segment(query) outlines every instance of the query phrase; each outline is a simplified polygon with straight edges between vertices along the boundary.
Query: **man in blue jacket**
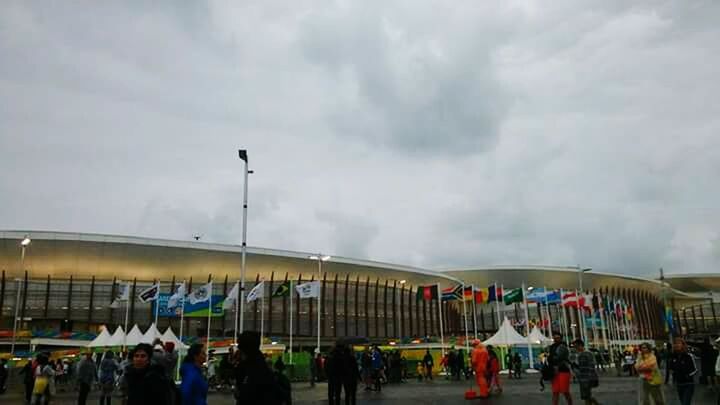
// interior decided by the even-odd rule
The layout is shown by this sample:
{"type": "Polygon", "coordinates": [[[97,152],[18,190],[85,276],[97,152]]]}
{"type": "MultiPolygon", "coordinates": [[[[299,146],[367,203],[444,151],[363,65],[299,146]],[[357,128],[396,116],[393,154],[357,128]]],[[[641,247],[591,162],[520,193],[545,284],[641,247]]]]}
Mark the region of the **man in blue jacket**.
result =
{"type": "Polygon", "coordinates": [[[208,384],[202,373],[202,367],[207,359],[203,344],[193,344],[189,349],[181,367],[180,372],[182,380],[180,389],[183,405],[207,405],[208,384]]]}

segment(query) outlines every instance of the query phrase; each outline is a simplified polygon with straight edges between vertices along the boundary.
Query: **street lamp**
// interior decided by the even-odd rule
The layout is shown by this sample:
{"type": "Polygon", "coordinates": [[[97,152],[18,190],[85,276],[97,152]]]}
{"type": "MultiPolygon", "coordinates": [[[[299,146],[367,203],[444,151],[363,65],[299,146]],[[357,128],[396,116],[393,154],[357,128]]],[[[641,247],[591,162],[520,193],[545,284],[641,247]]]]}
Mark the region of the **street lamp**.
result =
{"type": "MultiPolygon", "coordinates": [[[[14,354],[15,347],[16,343],[16,338],[18,326],[18,322],[20,299],[21,290],[22,284],[22,280],[18,278],[16,281],[16,287],[17,289],[16,294],[15,313],[13,327],[13,335],[11,347],[11,354],[15,355],[14,354]]],[[[27,234],[20,242],[21,250],[20,272],[24,271],[24,264],[26,249],[30,244],[31,240],[27,234]]]]}
{"type": "MultiPolygon", "coordinates": [[[[322,275],[322,263],[330,260],[332,256],[326,255],[318,254],[309,256],[308,255],[308,259],[312,260],[316,260],[318,263],[318,282],[320,282],[322,275]]],[[[317,352],[319,353],[320,349],[320,345],[321,321],[321,298],[318,294],[318,311],[317,334],[317,352]]]]}
{"type": "Polygon", "coordinates": [[[241,268],[240,295],[239,299],[236,300],[235,329],[235,343],[237,343],[238,325],[238,316],[239,318],[239,327],[241,334],[244,329],[244,313],[245,289],[246,267],[247,235],[247,222],[248,200],[248,182],[249,174],[253,174],[253,171],[249,170],[249,162],[247,150],[242,149],[238,151],[239,158],[244,161],[244,184],[243,195],[242,234],[241,257],[241,268]]]}

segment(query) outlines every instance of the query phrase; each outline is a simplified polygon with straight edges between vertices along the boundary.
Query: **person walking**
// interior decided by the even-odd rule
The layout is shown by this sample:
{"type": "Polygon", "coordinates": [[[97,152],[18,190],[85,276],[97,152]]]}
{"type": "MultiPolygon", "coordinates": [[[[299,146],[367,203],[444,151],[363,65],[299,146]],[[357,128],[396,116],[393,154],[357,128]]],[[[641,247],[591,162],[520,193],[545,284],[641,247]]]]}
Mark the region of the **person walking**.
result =
{"type": "Polygon", "coordinates": [[[695,387],[695,377],[698,371],[693,358],[688,352],[686,341],[682,338],[676,337],[673,342],[673,352],[669,360],[668,368],[672,373],[673,383],[675,384],[681,405],[691,405],[695,387]]]}
{"type": "Polygon", "coordinates": [[[493,388],[497,394],[502,393],[503,390],[501,385],[499,376],[500,368],[500,363],[499,358],[491,345],[488,345],[487,348],[489,355],[489,363],[488,378],[489,390],[492,394],[493,388]]]}
{"type": "Polygon", "coordinates": [[[642,380],[642,394],[641,401],[642,405],[650,405],[651,398],[655,405],[665,405],[664,396],[662,392],[662,388],[663,378],[660,372],[657,359],[648,343],[644,343],[640,345],[640,352],[635,367],[642,380]]]}
{"type": "Polygon", "coordinates": [[[0,394],[4,394],[6,392],[7,386],[6,388],[6,383],[8,378],[9,372],[7,364],[7,359],[3,358],[4,359],[0,359],[0,394]]]}
{"type": "Polygon", "coordinates": [[[119,364],[115,361],[113,352],[108,350],[100,363],[99,370],[100,398],[100,405],[111,405],[111,400],[114,389],[117,376],[120,370],[119,364]]]}
{"type": "Polygon", "coordinates": [[[54,368],[49,361],[47,355],[43,354],[38,356],[37,361],[37,365],[34,372],[35,377],[31,405],[46,405],[50,403],[52,397],[55,393],[54,388],[54,380],[55,372],[54,368]]]}
{"type": "Polygon", "coordinates": [[[598,401],[592,397],[592,388],[597,387],[599,383],[594,354],[586,350],[584,343],[581,339],[577,339],[574,343],[575,348],[577,352],[576,362],[575,366],[576,370],[576,377],[579,384],[581,400],[584,400],[586,405],[598,405],[598,401]]]}
{"type": "Polygon", "coordinates": [[[718,358],[718,352],[711,343],[709,338],[705,337],[700,352],[700,365],[702,378],[706,384],[715,389],[716,378],[715,365],[718,358]]]}
{"type": "Polygon", "coordinates": [[[505,356],[504,355],[505,366],[507,367],[508,371],[508,378],[513,380],[514,376],[513,355],[512,351],[509,347],[508,350],[505,356]]]}
{"type": "Polygon", "coordinates": [[[480,398],[489,398],[489,391],[487,379],[489,355],[487,350],[479,340],[473,340],[473,350],[471,356],[471,361],[475,374],[477,384],[479,388],[479,394],[480,398]]]}
{"type": "Polygon", "coordinates": [[[521,379],[522,373],[522,357],[521,357],[519,352],[515,352],[514,356],[513,357],[513,365],[515,372],[515,376],[517,379],[521,379]]]}
{"type": "Polygon", "coordinates": [[[153,349],[150,344],[140,343],[133,350],[130,354],[131,364],[124,372],[122,381],[123,391],[125,395],[125,405],[172,405],[172,401],[171,382],[167,380],[164,370],[161,366],[150,363],[153,355],[153,349]]]}
{"type": "Polygon", "coordinates": [[[552,384],[552,405],[559,405],[559,398],[561,394],[564,396],[568,405],[572,405],[572,398],[570,392],[570,384],[571,376],[569,362],[569,351],[562,339],[562,335],[558,332],[553,332],[553,339],[554,343],[549,347],[548,363],[552,369],[553,373],[552,384]]]}
{"type": "Polygon", "coordinates": [[[277,390],[272,371],[265,360],[264,356],[260,350],[260,334],[250,331],[245,331],[238,336],[237,350],[239,358],[237,369],[235,397],[238,405],[253,404],[261,404],[274,405],[279,404],[282,393],[277,390]]]}
{"type": "Polygon", "coordinates": [[[352,347],[346,347],[343,353],[341,360],[340,371],[341,369],[341,381],[343,389],[345,392],[345,405],[356,405],[356,399],[357,387],[360,376],[358,369],[357,361],[353,352],[352,347]]]}
{"type": "Polygon", "coordinates": [[[343,352],[343,348],[342,344],[338,342],[332,350],[325,364],[325,367],[328,384],[327,388],[328,390],[328,403],[331,405],[339,405],[342,391],[341,374],[343,352]]]}
{"type": "Polygon", "coordinates": [[[196,343],[190,346],[180,368],[181,384],[180,388],[181,396],[181,403],[184,405],[207,405],[208,383],[205,379],[202,373],[202,367],[207,359],[203,344],[196,343]]]}
{"type": "Polygon", "coordinates": [[[34,383],[33,362],[32,360],[28,360],[26,364],[23,367],[20,372],[23,376],[23,382],[25,389],[25,403],[29,405],[31,403],[34,383]]]}
{"type": "Polygon", "coordinates": [[[79,391],[78,400],[78,405],[86,405],[87,398],[93,384],[97,377],[97,370],[92,356],[92,352],[87,352],[82,360],[77,364],[77,378],[79,391]]]}
{"type": "Polygon", "coordinates": [[[428,348],[425,355],[423,358],[423,364],[425,371],[425,378],[431,380],[433,379],[432,371],[434,363],[434,360],[428,348]]]}
{"type": "Polygon", "coordinates": [[[382,353],[376,344],[373,349],[371,357],[372,365],[372,376],[374,383],[374,390],[378,392],[382,391],[382,381],[384,364],[383,359],[382,353]]]}

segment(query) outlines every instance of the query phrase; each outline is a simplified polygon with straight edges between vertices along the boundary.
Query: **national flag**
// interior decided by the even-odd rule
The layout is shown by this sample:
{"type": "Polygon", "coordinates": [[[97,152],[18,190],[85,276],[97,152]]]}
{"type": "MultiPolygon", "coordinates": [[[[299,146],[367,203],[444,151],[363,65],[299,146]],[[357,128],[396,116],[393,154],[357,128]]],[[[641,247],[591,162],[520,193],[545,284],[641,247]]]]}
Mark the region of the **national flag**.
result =
{"type": "Polygon", "coordinates": [[[473,286],[465,286],[463,290],[463,300],[466,301],[472,301],[474,297],[474,290],[473,286]]]}
{"type": "Polygon", "coordinates": [[[235,307],[236,302],[238,299],[240,287],[240,283],[236,282],[231,290],[225,298],[223,302],[223,309],[229,309],[233,308],[234,305],[235,307]]]}
{"type": "Polygon", "coordinates": [[[489,301],[489,293],[488,288],[476,288],[475,291],[475,303],[480,304],[488,303],[489,301]]]}
{"type": "Polygon", "coordinates": [[[463,286],[460,284],[454,287],[449,287],[442,290],[442,300],[445,301],[461,300],[463,296],[463,286]]]}
{"type": "Polygon", "coordinates": [[[562,302],[562,299],[560,295],[559,291],[553,290],[551,290],[546,293],[545,302],[543,303],[550,304],[558,304],[562,302]]]}
{"type": "Polygon", "coordinates": [[[576,293],[577,292],[564,292],[562,299],[562,306],[567,307],[577,308],[579,303],[580,306],[583,306],[583,301],[582,297],[578,297],[576,293]]]}
{"type": "Polygon", "coordinates": [[[288,296],[290,292],[290,281],[285,281],[277,287],[273,293],[272,293],[271,297],[281,297],[288,296]]]}
{"type": "Polygon", "coordinates": [[[586,308],[593,308],[593,300],[594,298],[593,294],[588,293],[586,294],[582,294],[581,297],[581,305],[586,308]]]}
{"type": "Polygon", "coordinates": [[[675,325],[673,317],[672,309],[670,306],[666,306],[665,309],[664,313],[665,327],[665,331],[671,333],[672,335],[676,335],[677,333],[676,332],[675,325]]]}
{"type": "Polygon", "coordinates": [[[528,292],[526,296],[528,301],[528,302],[539,303],[544,303],[547,293],[544,288],[533,288],[532,290],[528,292]]]}
{"type": "Polygon", "coordinates": [[[507,305],[515,303],[523,302],[523,292],[521,288],[515,288],[517,289],[512,289],[504,293],[503,300],[506,305],[507,305]]]}
{"type": "Polygon", "coordinates": [[[211,300],[212,290],[212,281],[204,285],[203,285],[194,291],[189,294],[187,298],[190,303],[194,305],[195,304],[200,303],[211,300]]]}
{"type": "Polygon", "coordinates": [[[305,283],[296,286],[296,290],[300,298],[315,298],[320,296],[320,292],[321,286],[320,281],[313,281],[305,283]]]}
{"type": "Polygon", "coordinates": [[[119,308],[120,304],[120,301],[128,301],[130,292],[130,283],[129,282],[125,283],[118,283],[118,290],[116,295],[110,305],[110,308],[119,308]]]}
{"type": "Polygon", "coordinates": [[[146,289],[140,292],[138,296],[139,300],[144,303],[156,300],[159,296],[160,292],[160,285],[158,281],[146,289]]]}
{"type": "Polygon", "coordinates": [[[418,286],[416,296],[416,300],[419,301],[421,300],[428,301],[439,298],[438,287],[437,285],[432,285],[428,286],[418,286]]]}
{"type": "Polygon", "coordinates": [[[248,303],[264,297],[264,281],[261,281],[261,282],[251,289],[247,296],[247,301],[248,303]]]}
{"type": "Polygon", "coordinates": [[[183,282],[178,284],[174,293],[174,294],[169,297],[167,305],[168,309],[175,308],[182,304],[185,298],[185,283],[183,282]]]}
{"type": "Polygon", "coordinates": [[[488,287],[488,302],[502,301],[503,297],[503,292],[501,287],[497,287],[497,286],[493,284],[488,287]]]}

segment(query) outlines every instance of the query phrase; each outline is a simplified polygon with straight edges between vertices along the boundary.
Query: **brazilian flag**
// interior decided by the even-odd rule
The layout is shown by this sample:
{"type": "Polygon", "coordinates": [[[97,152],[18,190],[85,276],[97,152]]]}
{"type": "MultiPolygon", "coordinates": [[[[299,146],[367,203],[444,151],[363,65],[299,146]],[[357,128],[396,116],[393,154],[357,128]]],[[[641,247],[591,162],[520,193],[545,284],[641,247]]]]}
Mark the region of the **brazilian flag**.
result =
{"type": "Polygon", "coordinates": [[[277,287],[273,293],[272,292],[272,297],[281,297],[288,296],[290,292],[290,281],[285,281],[277,287]]]}

